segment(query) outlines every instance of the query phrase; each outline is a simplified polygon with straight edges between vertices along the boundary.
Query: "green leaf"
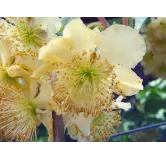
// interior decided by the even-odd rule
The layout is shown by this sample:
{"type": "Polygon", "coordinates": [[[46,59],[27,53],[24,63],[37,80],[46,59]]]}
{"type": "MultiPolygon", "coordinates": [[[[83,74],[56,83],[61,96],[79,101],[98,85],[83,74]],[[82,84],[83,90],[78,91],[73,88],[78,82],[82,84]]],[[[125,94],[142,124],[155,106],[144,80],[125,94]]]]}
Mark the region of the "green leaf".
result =
{"type": "Polygon", "coordinates": [[[147,113],[151,113],[156,114],[157,113],[159,109],[164,108],[165,108],[166,104],[165,106],[166,102],[166,100],[162,100],[160,96],[156,94],[154,94],[150,95],[150,96],[145,103],[144,111],[147,113]]]}
{"type": "Polygon", "coordinates": [[[38,128],[39,133],[38,133],[37,137],[39,138],[35,141],[38,142],[47,142],[48,140],[48,133],[45,127],[43,127],[45,126],[41,124],[38,128]]]}

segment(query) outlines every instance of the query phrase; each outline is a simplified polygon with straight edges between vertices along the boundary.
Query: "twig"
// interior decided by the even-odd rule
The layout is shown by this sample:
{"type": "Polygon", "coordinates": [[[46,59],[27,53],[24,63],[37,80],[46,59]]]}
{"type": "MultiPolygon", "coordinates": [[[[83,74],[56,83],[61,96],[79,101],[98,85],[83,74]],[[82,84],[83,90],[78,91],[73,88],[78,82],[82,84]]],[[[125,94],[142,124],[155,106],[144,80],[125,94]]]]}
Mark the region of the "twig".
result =
{"type": "Polygon", "coordinates": [[[53,123],[53,138],[54,136],[53,141],[56,142],[64,142],[65,141],[64,134],[64,127],[62,115],[57,115],[56,112],[53,111],[52,113],[53,123]]]}
{"type": "Polygon", "coordinates": [[[104,27],[104,28],[108,28],[110,25],[106,20],[104,17],[97,17],[104,27]]]}
{"type": "Polygon", "coordinates": [[[122,18],[123,20],[123,25],[129,26],[128,25],[128,17],[124,17],[122,18]]]}
{"type": "Polygon", "coordinates": [[[127,131],[128,132],[123,132],[111,135],[110,139],[111,138],[112,138],[120,136],[129,134],[137,132],[146,130],[154,128],[159,127],[163,125],[166,125],[166,122],[164,122],[156,124],[143,127],[131,130],[127,131]]]}

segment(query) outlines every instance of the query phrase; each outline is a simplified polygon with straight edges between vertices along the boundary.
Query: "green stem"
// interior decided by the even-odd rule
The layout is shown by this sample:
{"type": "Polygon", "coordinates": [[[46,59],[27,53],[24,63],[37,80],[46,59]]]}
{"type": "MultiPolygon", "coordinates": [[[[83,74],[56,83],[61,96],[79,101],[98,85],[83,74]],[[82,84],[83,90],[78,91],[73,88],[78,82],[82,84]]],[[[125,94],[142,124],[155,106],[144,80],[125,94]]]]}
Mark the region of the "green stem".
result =
{"type": "Polygon", "coordinates": [[[131,17],[129,17],[129,26],[133,28],[134,28],[133,22],[133,18],[131,17]]]}

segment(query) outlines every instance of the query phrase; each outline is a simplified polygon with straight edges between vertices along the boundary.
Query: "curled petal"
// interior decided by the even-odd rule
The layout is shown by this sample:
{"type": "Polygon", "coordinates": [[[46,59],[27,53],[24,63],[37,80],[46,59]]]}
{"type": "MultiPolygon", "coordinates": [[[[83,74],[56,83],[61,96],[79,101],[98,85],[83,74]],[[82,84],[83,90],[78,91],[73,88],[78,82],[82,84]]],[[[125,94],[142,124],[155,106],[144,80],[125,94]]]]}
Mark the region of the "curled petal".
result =
{"type": "Polygon", "coordinates": [[[132,70],[128,69],[125,68],[121,66],[118,66],[114,68],[114,72],[116,75],[116,79],[118,82],[118,87],[122,92],[125,96],[130,96],[134,95],[140,91],[141,90],[143,90],[142,79],[139,78],[132,70]]]}
{"type": "Polygon", "coordinates": [[[41,81],[40,84],[39,93],[35,99],[32,101],[38,106],[39,106],[40,109],[51,109],[51,108],[53,104],[52,98],[53,92],[52,88],[49,82],[45,81],[41,81]]]}
{"type": "Polygon", "coordinates": [[[90,129],[92,121],[96,118],[95,117],[89,116],[86,118],[84,117],[83,113],[80,113],[79,116],[76,117],[75,122],[75,123],[78,127],[86,136],[90,135],[90,129]]]}
{"type": "Polygon", "coordinates": [[[70,39],[62,37],[56,37],[52,39],[47,45],[42,47],[39,51],[39,60],[42,60],[46,62],[51,62],[53,63],[57,61],[66,60],[70,60],[72,58],[72,54],[71,50],[72,46],[72,41],[70,39]]]}
{"type": "Polygon", "coordinates": [[[33,57],[30,55],[23,56],[25,55],[23,55],[19,56],[21,55],[17,55],[13,57],[15,58],[14,64],[17,65],[18,65],[22,68],[28,71],[28,72],[32,72],[33,71],[41,65],[42,63],[43,62],[39,61],[37,57],[33,57]]]}
{"type": "Polygon", "coordinates": [[[117,107],[126,111],[130,109],[131,108],[131,104],[130,103],[120,102],[115,102],[115,105],[119,106],[117,107]]]}
{"type": "Polygon", "coordinates": [[[36,80],[28,77],[23,77],[24,79],[23,83],[24,81],[25,83],[25,90],[24,88],[23,93],[26,98],[30,100],[33,100],[35,98],[39,91],[39,85],[36,80]]]}
{"type": "Polygon", "coordinates": [[[63,118],[64,128],[64,132],[65,130],[68,126],[68,125],[74,121],[74,117],[70,114],[63,114],[63,118]]]}
{"type": "Polygon", "coordinates": [[[74,45],[73,48],[74,52],[77,53],[81,53],[84,51],[90,52],[88,51],[92,49],[95,49],[99,41],[99,39],[95,31],[91,30],[92,29],[87,28],[81,20],[82,19],[77,18],[69,22],[66,26],[63,32],[63,36],[72,40],[74,45]]]}
{"type": "Polygon", "coordinates": [[[33,71],[32,76],[30,77],[37,79],[39,78],[40,80],[40,76],[41,76],[48,72],[48,69],[50,72],[52,68],[52,64],[50,63],[45,63],[40,66],[40,67],[33,71]]]}
{"type": "Polygon", "coordinates": [[[101,42],[98,47],[101,53],[101,55],[111,63],[114,64],[120,64],[128,68],[134,68],[142,59],[145,53],[146,49],[145,43],[143,39],[139,34],[138,31],[135,30],[128,26],[122,25],[117,25],[117,24],[108,28],[104,31],[100,33],[100,36],[101,42]]]}
{"type": "Polygon", "coordinates": [[[95,117],[89,116],[86,118],[84,117],[83,113],[78,114],[80,115],[74,117],[70,115],[63,115],[63,120],[65,129],[71,124],[73,123],[77,125],[80,130],[81,130],[83,134],[87,136],[90,135],[90,129],[92,121],[96,118],[95,117]]]}
{"type": "Polygon", "coordinates": [[[23,77],[28,76],[28,72],[22,68],[18,65],[14,65],[8,68],[7,69],[8,74],[9,76],[14,78],[15,77],[23,77]]]}
{"type": "Polygon", "coordinates": [[[112,107],[113,109],[117,109],[116,106],[119,106],[117,107],[126,111],[130,109],[131,108],[131,104],[130,103],[122,102],[121,101],[123,100],[123,96],[119,96],[113,104],[112,107]]]}

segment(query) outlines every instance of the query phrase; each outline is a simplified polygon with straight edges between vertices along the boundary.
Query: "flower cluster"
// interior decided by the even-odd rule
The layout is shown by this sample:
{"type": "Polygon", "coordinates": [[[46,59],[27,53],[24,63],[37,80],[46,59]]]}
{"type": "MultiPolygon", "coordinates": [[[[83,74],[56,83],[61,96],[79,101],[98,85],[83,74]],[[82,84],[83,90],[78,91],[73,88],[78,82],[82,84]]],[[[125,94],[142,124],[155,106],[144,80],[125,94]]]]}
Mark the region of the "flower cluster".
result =
{"type": "Polygon", "coordinates": [[[14,141],[34,141],[37,137],[37,126],[43,123],[48,130],[49,138],[51,142],[53,137],[52,111],[55,111],[57,115],[63,115],[64,126],[71,138],[81,141],[107,141],[112,134],[116,133],[116,127],[121,124],[120,109],[128,110],[131,106],[130,103],[125,103],[121,101],[127,97],[134,95],[143,89],[142,81],[131,69],[135,67],[142,59],[146,50],[144,41],[137,31],[127,26],[115,24],[101,32],[97,29],[93,30],[86,27],[82,21],[78,18],[71,21],[64,27],[62,36],[55,35],[61,28],[60,18],[7,18],[0,21],[0,53],[1,57],[0,80],[0,129],[7,140],[14,141]]]}
{"type": "Polygon", "coordinates": [[[162,17],[159,17],[155,19],[152,19],[151,23],[146,27],[147,33],[146,38],[145,36],[145,41],[147,45],[147,52],[143,59],[142,63],[145,69],[145,71],[144,69],[145,74],[152,74],[156,77],[160,77],[165,78],[166,76],[165,72],[166,70],[166,48],[165,44],[166,40],[166,18],[162,17]]]}

